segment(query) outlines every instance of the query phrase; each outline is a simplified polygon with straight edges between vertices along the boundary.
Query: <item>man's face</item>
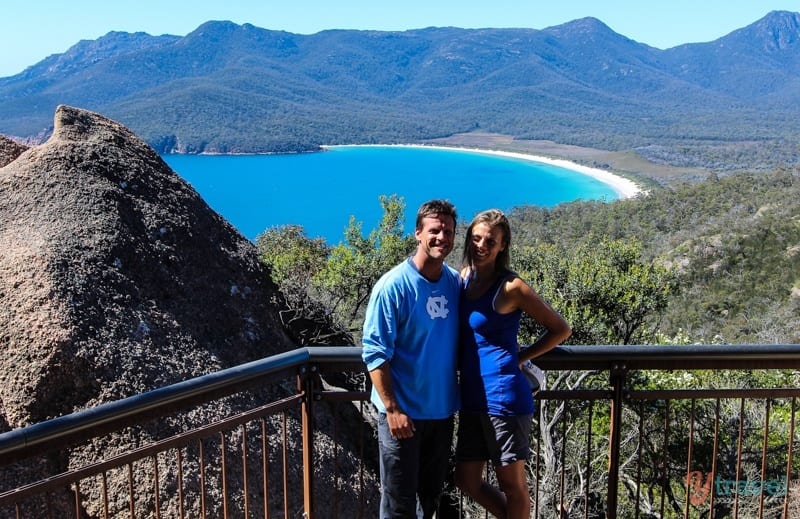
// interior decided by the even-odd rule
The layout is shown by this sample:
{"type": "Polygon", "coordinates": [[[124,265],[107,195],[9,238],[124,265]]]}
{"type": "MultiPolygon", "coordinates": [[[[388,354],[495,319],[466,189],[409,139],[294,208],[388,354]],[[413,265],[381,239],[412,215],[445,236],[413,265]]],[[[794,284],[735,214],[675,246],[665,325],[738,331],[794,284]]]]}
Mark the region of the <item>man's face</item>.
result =
{"type": "Polygon", "coordinates": [[[436,260],[443,261],[453,248],[455,231],[455,222],[451,216],[441,215],[431,215],[423,218],[421,229],[415,230],[415,236],[419,246],[420,250],[426,254],[428,258],[436,260]]]}

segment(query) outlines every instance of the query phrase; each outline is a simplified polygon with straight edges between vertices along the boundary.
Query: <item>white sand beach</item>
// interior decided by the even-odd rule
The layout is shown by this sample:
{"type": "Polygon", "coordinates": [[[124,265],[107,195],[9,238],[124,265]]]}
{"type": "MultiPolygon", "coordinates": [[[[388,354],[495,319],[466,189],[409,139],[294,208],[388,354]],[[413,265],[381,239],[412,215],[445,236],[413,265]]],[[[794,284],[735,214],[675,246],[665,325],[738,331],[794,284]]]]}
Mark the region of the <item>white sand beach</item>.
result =
{"type": "Polygon", "coordinates": [[[409,147],[462,151],[515,158],[525,160],[547,164],[566,169],[589,176],[612,187],[620,198],[630,198],[644,192],[636,183],[629,179],[605,170],[582,165],[563,159],[555,159],[522,153],[486,149],[451,146],[422,145],[418,144],[398,144],[396,145],[365,145],[369,146],[386,146],[409,147]]]}
{"type": "Polygon", "coordinates": [[[591,177],[612,187],[618,194],[622,198],[631,198],[643,192],[637,184],[631,180],[608,171],[581,165],[564,159],[555,159],[522,153],[472,148],[441,146],[429,146],[423,145],[418,147],[435,148],[449,150],[467,151],[477,153],[509,157],[532,161],[551,165],[577,172],[591,177]]]}

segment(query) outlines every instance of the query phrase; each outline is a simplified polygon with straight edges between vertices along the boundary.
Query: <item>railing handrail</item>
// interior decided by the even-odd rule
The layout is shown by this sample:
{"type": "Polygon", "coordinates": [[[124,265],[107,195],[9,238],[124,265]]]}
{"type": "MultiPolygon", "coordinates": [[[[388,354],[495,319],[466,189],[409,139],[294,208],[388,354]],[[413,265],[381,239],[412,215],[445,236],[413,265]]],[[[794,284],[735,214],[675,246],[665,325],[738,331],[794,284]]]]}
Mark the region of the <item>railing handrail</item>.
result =
{"type": "Polygon", "coordinates": [[[219,397],[234,393],[263,377],[305,364],[310,360],[309,348],[299,348],[262,359],[193,378],[122,399],[110,402],[0,434],[0,459],[11,461],[11,453],[17,453],[21,450],[32,452],[55,444],[59,444],[86,433],[95,434],[99,431],[107,431],[135,423],[144,419],[157,409],[160,415],[167,409],[178,409],[195,403],[212,395],[219,397]]]}
{"type": "Polygon", "coordinates": [[[689,370],[712,369],[785,369],[800,368],[800,344],[739,344],[735,345],[671,345],[667,346],[629,345],[560,346],[535,361],[538,366],[546,370],[605,370],[623,367],[629,370],[671,370],[680,369],[689,370]]]}
{"type": "MultiPolygon", "coordinates": [[[[300,348],[180,382],[116,401],[104,403],[94,407],[0,434],[0,459],[7,463],[23,458],[28,454],[64,444],[89,434],[94,435],[137,423],[170,409],[178,409],[202,402],[212,396],[219,397],[233,394],[267,376],[297,369],[302,366],[319,364],[320,368],[344,364],[350,367],[361,366],[361,348],[350,346],[321,346],[300,348]]],[[[637,346],[560,346],[535,361],[540,367],[547,370],[574,369],[580,370],[637,369],[659,370],[724,368],[733,369],[784,369],[800,368],[800,345],[782,345],[751,344],[745,345],[637,346]]]]}

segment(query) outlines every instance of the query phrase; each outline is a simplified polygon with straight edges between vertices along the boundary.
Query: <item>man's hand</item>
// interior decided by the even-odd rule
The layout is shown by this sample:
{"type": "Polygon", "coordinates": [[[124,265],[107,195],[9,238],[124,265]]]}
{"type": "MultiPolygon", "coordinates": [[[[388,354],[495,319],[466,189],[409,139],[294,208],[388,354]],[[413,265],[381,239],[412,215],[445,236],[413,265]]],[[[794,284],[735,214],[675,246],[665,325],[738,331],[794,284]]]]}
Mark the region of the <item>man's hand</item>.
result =
{"type": "Polygon", "coordinates": [[[386,409],[387,423],[390,433],[394,438],[401,439],[411,438],[416,430],[412,419],[401,409],[395,398],[393,387],[393,383],[388,363],[383,363],[378,367],[369,372],[372,383],[383,403],[386,409]]]}
{"type": "Polygon", "coordinates": [[[415,429],[414,423],[412,419],[402,411],[397,411],[389,412],[387,409],[387,423],[389,427],[390,434],[397,439],[405,439],[410,438],[414,435],[415,429]]]}

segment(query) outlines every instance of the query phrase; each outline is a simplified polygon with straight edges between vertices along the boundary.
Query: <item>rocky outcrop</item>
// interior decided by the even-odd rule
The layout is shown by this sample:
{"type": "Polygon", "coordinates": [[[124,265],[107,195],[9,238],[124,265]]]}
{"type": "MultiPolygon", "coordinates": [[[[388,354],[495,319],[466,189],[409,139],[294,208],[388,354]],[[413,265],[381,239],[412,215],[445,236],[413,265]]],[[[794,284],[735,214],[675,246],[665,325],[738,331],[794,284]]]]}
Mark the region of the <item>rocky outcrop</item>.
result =
{"type": "Polygon", "coordinates": [[[27,146],[22,145],[4,136],[0,135],[0,168],[8,164],[14,160],[26,150],[27,146]]]}
{"type": "MultiPolygon", "coordinates": [[[[281,299],[257,255],[255,247],[216,213],[146,143],[124,127],[100,115],[62,105],[56,110],[53,136],[43,145],[27,149],[5,139],[0,145],[0,205],[0,414],[0,430],[17,428],[291,349],[296,347],[281,324],[273,302],[281,299]]],[[[128,449],[132,445],[181,428],[198,416],[226,416],[257,399],[283,397],[281,388],[266,389],[260,395],[228,400],[163,423],[149,425],[136,434],[114,436],[74,450],[57,468],[81,465],[102,453],[128,449]]],[[[93,516],[91,495],[86,496],[86,514],[93,516]]],[[[320,448],[331,447],[329,438],[320,438],[320,448]]]]}

